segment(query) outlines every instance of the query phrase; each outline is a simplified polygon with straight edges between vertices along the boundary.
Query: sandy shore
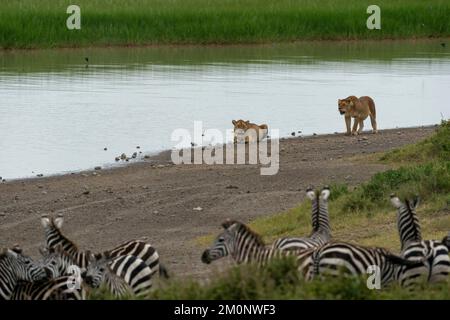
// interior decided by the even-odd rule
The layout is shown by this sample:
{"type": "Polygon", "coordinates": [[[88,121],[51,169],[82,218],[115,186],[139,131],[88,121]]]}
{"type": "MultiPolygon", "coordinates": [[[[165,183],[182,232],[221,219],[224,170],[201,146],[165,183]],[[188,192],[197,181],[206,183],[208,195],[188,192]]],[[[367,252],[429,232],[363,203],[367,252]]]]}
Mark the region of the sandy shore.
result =
{"type": "Polygon", "coordinates": [[[199,262],[202,249],[194,241],[197,237],[218,231],[221,222],[227,218],[235,218],[246,222],[254,218],[279,212],[295,206],[303,199],[305,188],[309,185],[318,186],[335,182],[344,182],[355,185],[367,180],[373,173],[387,169],[386,165],[371,163],[350,159],[357,155],[384,151],[415,142],[433,133],[436,127],[424,127],[387,130],[381,131],[378,135],[366,134],[356,137],[348,137],[341,134],[286,139],[280,140],[280,168],[278,174],[273,176],[262,176],[257,165],[158,165],[170,162],[169,153],[165,152],[146,161],[119,168],[66,175],[0,183],[0,247],[8,247],[18,243],[29,253],[35,255],[39,246],[43,244],[44,236],[39,217],[43,214],[63,213],[65,217],[64,231],[80,248],[100,251],[132,238],[145,236],[159,250],[162,260],[173,274],[196,276],[211,269],[199,262]],[[192,210],[200,206],[202,211],[192,210]]]}

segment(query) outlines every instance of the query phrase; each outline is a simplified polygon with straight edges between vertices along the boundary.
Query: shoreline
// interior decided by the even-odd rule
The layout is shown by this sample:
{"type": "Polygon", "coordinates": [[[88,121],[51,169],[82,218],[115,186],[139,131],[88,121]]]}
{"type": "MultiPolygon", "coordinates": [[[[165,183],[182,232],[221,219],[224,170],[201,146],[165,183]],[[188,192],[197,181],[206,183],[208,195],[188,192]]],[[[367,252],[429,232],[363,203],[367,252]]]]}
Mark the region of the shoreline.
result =
{"type": "MultiPolygon", "coordinates": [[[[157,151],[145,154],[140,158],[132,160],[129,162],[123,162],[123,161],[98,165],[102,168],[100,170],[96,170],[94,166],[90,168],[75,170],[45,175],[41,177],[35,176],[16,178],[7,179],[3,183],[0,179],[0,185],[15,182],[21,182],[21,183],[34,180],[39,180],[80,175],[82,176],[91,175],[95,175],[134,166],[140,166],[145,165],[156,166],[160,165],[169,166],[175,166],[177,165],[172,163],[170,155],[172,151],[171,149],[166,149],[161,151],[157,151]]],[[[338,133],[332,133],[316,134],[296,136],[284,136],[279,138],[281,147],[282,142],[287,140],[296,139],[327,138],[339,136],[345,136],[345,133],[340,132],[338,133]]],[[[432,125],[425,125],[397,128],[383,129],[378,131],[383,132],[397,131],[413,129],[430,129],[435,127],[439,124],[434,124],[432,125]]],[[[363,131],[362,135],[350,137],[348,138],[357,138],[360,136],[368,136],[372,135],[370,131],[363,131]]],[[[227,144],[223,144],[223,148],[225,149],[227,144]]],[[[200,165],[208,165],[203,163],[200,165]]]]}
{"type": "Polygon", "coordinates": [[[301,39],[289,41],[263,41],[240,43],[159,43],[137,44],[108,44],[86,45],[43,47],[32,47],[28,48],[12,47],[10,48],[0,47],[0,53],[15,53],[34,52],[50,50],[51,51],[68,51],[104,49],[145,49],[170,48],[174,49],[195,48],[231,48],[262,47],[282,45],[291,45],[323,43],[346,43],[350,44],[357,43],[367,43],[371,44],[376,43],[391,43],[395,42],[399,43],[430,42],[441,40],[442,41],[450,41],[450,36],[438,36],[436,37],[418,37],[367,39],[369,38],[353,39],[346,38],[340,39],[301,39]]]}

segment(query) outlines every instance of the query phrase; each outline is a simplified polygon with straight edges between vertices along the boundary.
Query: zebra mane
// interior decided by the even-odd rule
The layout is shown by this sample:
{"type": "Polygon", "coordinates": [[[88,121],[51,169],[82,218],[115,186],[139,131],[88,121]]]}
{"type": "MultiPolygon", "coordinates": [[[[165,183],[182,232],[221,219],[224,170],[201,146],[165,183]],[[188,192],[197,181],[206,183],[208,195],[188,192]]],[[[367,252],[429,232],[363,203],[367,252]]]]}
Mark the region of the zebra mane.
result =
{"type": "Polygon", "coordinates": [[[50,222],[51,228],[52,228],[58,232],[60,237],[65,239],[68,243],[70,243],[73,248],[77,251],[79,251],[78,245],[64,235],[61,230],[55,223],[54,218],[50,218],[50,222]]]}
{"type": "Polygon", "coordinates": [[[414,227],[413,233],[416,240],[421,240],[422,238],[420,225],[417,216],[414,211],[415,209],[415,204],[417,204],[418,200],[418,199],[413,200],[409,201],[408,199],[405,199],[404,203],[405,203],[407,210],[407,212],[414,227]]]}
{"type": "Polygon", "coordinates": [[[255,241],[258,245],[265,246],[265,242],[263,241],[262,236],[251,229],[245,224],[241,222],[234,220],[229,220],[229,219],[222,223],[222,227],[225,229],[229,229],[231,226],[235,225],[239,233],[243,232],[244,233],[249,234],[255,241]]]}

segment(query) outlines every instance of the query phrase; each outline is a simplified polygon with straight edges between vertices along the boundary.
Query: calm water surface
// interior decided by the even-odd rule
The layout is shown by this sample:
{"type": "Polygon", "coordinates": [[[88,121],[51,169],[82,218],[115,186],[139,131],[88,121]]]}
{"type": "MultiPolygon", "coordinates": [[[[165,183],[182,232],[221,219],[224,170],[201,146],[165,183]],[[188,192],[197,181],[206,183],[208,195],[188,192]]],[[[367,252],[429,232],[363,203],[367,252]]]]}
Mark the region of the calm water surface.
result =
{"type": "MultiPolygon", "coordinates": [[[[171,133],[178,128],[193,130],[193,121],[203,121],[204,128],[230,129],[232,119],[243,118],[258,123],[267,123],[270,128],[279,128],[281,137],[300,130],[305,134],[344,131],[344,122],[337,110],[337,99],[352,95],[369,95],[374,97],[377,107],[377,116],[380,129],[433,124],[450,117],[450,44],[443,48],[438,40],[417,42],[347,43],[306,43],[251,47],[200,48],[190,47],[51,50],[25,52],[21,51],[0,53],[0,176],[6,179],[76,171],[114,163],[114,157],[124,152],[131,155],[139,145],[145,154],[172,148],[171,133]],[[85,57],[90,59],[86,68],[85,57]]],[[[366,120],[366,129],[370,129],[370,122],[366,120]]]]}

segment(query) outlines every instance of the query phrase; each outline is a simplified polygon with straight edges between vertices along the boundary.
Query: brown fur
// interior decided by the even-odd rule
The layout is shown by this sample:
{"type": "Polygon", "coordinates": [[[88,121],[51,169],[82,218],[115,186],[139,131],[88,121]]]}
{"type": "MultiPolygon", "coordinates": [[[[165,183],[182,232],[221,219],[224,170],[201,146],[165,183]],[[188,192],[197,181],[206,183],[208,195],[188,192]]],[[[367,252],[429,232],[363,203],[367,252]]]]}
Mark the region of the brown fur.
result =
{"type": "Polygon", "coordinates": [[[268,132],[268,127],[266,124],[258,125],[241,119],[239,120],[233,120],[232,122],[234,126],[234,143],[237,143],[238,133],[239,131],[244,134],[244,138],[246,143],[260,141],[266,137],[268,132]],[[253,131],[247,131],[251,129],[253,131]],[[256,137],[254,136],[256,132],[256,137]]]}
{"type": "Polygon", "coordinates": [[[341,115],[345,115],[345,121],[347,130],[346,135],[356,135],[362,132],[364,125],[364,121],[369,115],[371,120],[372,128],[372,133],[377,133],[376,113],[375,104],[372,98],[368,96],[363,96],[359,98],[355,96],[350,96],[346,98],[338,100],[338,109],[341,115]],[[354,118],[354,122],[352,130],[350,129],[351,125],[351,118],[354,118]]]}

